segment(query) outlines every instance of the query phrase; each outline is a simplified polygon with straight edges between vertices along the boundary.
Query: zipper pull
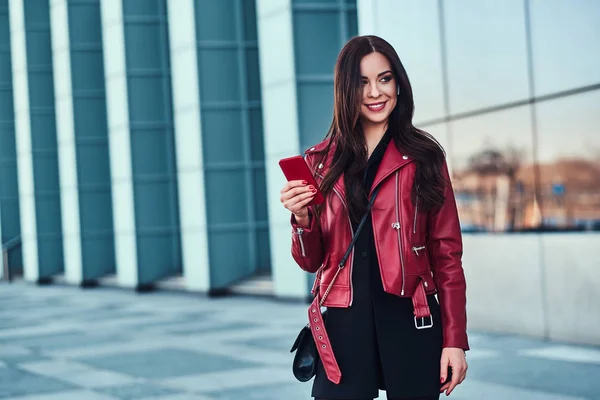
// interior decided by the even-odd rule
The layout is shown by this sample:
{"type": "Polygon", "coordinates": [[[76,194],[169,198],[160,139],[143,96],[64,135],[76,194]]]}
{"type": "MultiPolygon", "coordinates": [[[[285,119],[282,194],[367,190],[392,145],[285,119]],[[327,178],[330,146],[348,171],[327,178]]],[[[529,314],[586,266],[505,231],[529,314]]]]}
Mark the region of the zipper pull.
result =
{"type": "Polygon", "coordinates": [[[395,222],[391,224],[391,227],[394,229],[399,230],[400,228],[400,222],[395,222]]]}
{"type": "Polygon", "coordinates": [[[298,235],[302,235],[304,230],[303,228],[299,227],[297,229],[297,233],[298,235]]]}
{"type": "Polygon", "coordinates": [[[412,249],[418,257],[419,253],[419,250],[421,250],[425,249],[425,246],[422,246],[418,247],[414,246],[413,248],[412,246],[412,249]]]}

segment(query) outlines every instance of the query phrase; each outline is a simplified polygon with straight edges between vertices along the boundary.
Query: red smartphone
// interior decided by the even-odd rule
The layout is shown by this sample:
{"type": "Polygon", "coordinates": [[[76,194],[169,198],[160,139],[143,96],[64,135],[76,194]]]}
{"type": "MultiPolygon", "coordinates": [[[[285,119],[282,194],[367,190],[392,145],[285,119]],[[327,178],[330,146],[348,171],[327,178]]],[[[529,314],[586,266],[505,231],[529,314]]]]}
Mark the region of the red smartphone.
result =
{"type": "Polygon", "coordinates": [[[317,189],[317,192],[312,201],[306,205],[309,206],[320,204],[324,202],[324,198],[315,179],[303,157],[300,155],[282,159],[279,162],[280,167],[288,181],[295,180],[303,180],[308,182],[308,185],[311,185],[317,189]]]}

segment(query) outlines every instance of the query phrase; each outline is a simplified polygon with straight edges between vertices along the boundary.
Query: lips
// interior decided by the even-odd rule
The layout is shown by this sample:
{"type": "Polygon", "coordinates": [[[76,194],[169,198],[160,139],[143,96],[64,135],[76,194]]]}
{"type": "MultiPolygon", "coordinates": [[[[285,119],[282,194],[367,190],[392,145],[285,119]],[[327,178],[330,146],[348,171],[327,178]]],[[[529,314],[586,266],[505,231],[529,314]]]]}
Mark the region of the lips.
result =
{"type": "Polygon", "coordinates": [[[365,105],[370,111],[374,112],[378,112],[383,110],[384,109],[387,102],[388,101],[383,101],[385,102],[381,102],[369,104],[365,104],[365,105]]]}

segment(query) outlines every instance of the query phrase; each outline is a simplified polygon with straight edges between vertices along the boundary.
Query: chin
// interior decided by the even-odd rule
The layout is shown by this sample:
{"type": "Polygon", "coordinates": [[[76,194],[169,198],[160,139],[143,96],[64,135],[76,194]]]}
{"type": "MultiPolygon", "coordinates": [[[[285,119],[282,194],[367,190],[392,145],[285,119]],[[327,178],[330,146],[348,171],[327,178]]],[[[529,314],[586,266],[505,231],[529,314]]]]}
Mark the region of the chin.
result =
{"type": "Polygon", "coordinates": [[[385,123],[389,119],[389,115],[385,115],[384,117],[383,115],[378,118],[373,118],[363,117],[363,120],[367,123],[371,125],[379,125],[385,123]]]}

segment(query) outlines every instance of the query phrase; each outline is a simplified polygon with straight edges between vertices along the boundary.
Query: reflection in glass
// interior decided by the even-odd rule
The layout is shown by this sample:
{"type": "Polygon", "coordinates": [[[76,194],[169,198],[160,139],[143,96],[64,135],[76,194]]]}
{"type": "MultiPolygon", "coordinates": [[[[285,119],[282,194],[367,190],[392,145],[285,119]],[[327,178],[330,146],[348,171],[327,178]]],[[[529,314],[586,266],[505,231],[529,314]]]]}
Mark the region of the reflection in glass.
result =
{"type": "Polygon", "coordinates": [[[541,222],[539,207],[536,200],[532,150],[533,135],[531,130],[529,105],[495,113],[476,116],[452,122],[452,178],[463,231],[470,232],[490,232],[524,230],[538,227],[541,222]]]}
{"type": "Polygon", "coordinates": [[[548,230],[600,230],[600,114],[597,106],[600,101],[600,90],[571,96],[537,104],[537,110],[539,133],[539,147],[540,205],[544,228],[548,230]]]}

